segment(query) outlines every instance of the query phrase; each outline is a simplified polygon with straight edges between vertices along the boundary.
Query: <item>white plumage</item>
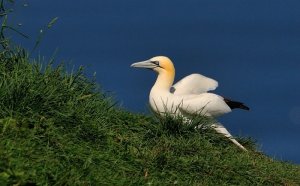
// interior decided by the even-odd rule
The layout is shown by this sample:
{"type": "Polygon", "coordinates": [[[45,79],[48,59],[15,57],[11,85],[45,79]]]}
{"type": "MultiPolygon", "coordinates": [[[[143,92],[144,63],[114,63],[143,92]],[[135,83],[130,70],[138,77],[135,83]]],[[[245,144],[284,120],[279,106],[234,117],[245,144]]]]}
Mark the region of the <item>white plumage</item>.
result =
{"type": "MultiPolygon", "coordinates": [[[[151,90],[149,97],[150,106],[154,111],[163,115],[165,113],[177,115],[181,115],[185,117],[189,117],[192,115],[198,114],[206,116],[216,117],[231,112],[231,108],[240,108],[250,110],[244,104],[226,99],[218,95],[207,92],[216,89],[218,86],[218,82],[200,74],[192,74],[184,78],[175,84],[173,85],[175,74],[175,69],[173,63],[169,58],[162,56],[158,56],[145,61],[132,64],[132,67],[152,69],[154,71],[158,74],[157,80],[151,90]]],[[[218,123],[213,125],[213,126],[217,132],[222,134],[230,139],[231,141],[244,150],[247,150],[236,141],[226,129],[219,123],[218,123]]]]}
{"type": "Polygon", "coordinates": [[[174,88],[172,91],[173,93],[173,91],[178,95],[195,94],[199,94],[214,90],[218,87],[218,82],[215,80],[207,77],[200,74],[192,74],[190,75],[185,77],[172,86],[174,88]],[[176,93],[175,91],[176,89],[176,93]]]}

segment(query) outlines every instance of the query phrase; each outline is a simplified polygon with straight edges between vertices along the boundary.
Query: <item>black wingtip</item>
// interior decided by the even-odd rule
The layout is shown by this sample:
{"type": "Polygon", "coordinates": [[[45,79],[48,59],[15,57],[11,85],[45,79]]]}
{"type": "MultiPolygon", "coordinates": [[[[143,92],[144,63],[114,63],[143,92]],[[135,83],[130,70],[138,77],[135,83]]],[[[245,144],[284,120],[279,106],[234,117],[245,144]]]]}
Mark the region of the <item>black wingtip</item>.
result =
{"type": "Polygon", "coordinates": [[[242,105],[241,104],[239,108],[242,109],[246,110],[250,110],[250,108],[243,104],[242,105]]]}
{"type": "Polygon", "coordinates": [[[233,101],[229,99],[224,98],[225,103],[232,109],[238,108],[241,109],[246,110],[250,110],[250,108],[248,106],[244,105],[245,104],[240,102],[234,101],[233,101]]]}

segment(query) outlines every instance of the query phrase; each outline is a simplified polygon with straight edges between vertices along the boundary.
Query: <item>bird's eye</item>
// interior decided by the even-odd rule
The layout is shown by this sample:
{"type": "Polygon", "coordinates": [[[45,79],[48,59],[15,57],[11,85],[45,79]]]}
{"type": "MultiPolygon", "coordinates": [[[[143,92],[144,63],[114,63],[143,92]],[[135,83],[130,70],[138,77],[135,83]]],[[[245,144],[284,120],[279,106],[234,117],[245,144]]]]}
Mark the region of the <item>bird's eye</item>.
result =
{"type": "Polygon", "coordinates": [[[159,61],[152,61],[152,63],[158,66],[159,66],[159,61]]]}

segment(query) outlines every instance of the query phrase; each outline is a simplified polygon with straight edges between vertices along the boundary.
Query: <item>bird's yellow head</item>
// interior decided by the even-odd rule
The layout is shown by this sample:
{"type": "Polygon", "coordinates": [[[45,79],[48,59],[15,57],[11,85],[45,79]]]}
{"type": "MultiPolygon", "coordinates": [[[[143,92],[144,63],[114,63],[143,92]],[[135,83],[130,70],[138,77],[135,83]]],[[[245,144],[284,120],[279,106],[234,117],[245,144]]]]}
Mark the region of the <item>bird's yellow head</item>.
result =
{"type": "Polygon", "coordinates": [[[145,61],[134,63],[130,66],[132,67],[141,68],[151,69],[156,72],[158,73],[158,77],[156,83],[155,82],[155,87],[159,87],[160,89],[164,89],[169,90],[173,83],[175,75],[175,70],[174,66],[172,62],[168,57],[162,56],[157,56],[145,61]]]}
{"type": "Polygon", "coordinates": [[[159,73],[164,72],[162,71],[167,71],[169,73],[175,72],[175,70],[174,66],[172,62],[168,57],[162,56],[156,56],[158,57],[154,57],[149,60],[157,63],[158,63],[158,67],[153,69],[155,71],[159,73]]]}
{"type": "Polygon", "coordinates": [[[140,62],[134,63],[130,66],[132,67],[139,68],[144,68],[151,69],[160,74],[166,73],[174,76],[175,74],[175,70],[174,66],[172,62],[168,57],[162,56],[157,56],[148,60],[140,62]]]}

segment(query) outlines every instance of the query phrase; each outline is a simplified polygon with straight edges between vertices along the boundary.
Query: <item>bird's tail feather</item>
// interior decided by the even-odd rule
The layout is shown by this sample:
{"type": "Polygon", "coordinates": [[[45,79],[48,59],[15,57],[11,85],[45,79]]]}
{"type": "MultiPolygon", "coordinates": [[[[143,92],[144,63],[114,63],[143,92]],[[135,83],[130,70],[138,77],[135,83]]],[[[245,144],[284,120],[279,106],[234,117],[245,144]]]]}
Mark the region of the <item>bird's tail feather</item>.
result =
{"type": "Polygon", "coordinates": [[[230,140],[236,145],[240,148],[245,151],[247,151],[247,149],[241,145],[238,141],[233,138],[233,137],[225,127],[220,123],[215,123],[217,124],[213,124],[212,126],[218,133],[222,134],[230,140]]]}

